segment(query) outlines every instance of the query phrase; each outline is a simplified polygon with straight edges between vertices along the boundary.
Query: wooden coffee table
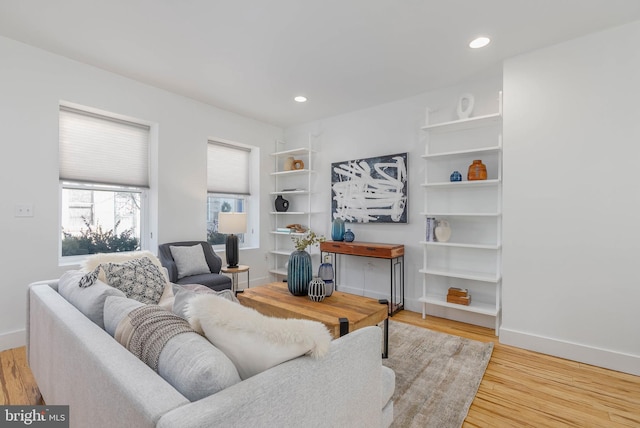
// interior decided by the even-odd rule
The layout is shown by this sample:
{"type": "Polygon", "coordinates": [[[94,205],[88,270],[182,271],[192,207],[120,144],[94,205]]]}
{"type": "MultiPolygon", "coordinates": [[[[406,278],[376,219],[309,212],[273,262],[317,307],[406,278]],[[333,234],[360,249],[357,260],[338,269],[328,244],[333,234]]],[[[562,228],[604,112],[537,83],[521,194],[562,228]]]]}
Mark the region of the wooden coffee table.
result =
{"type": "Polygon", "coordinates": [[[351,331],[368,326],[375,326],[384,321],[384,341],[383,358],[387,358],[388,352],[388,301],[375,299],[336,291],[321,302],[314,302],[305,296],[294,296],[288,291],[287,284],[282,282],[276,282],[265,285],[251,288],[238,293],[237,297],[244,306],[253,308],[264,315],[282,318],[290,318],[305,319],[322,322],[329,330],[334,338],[340,337],[351,331]]]}

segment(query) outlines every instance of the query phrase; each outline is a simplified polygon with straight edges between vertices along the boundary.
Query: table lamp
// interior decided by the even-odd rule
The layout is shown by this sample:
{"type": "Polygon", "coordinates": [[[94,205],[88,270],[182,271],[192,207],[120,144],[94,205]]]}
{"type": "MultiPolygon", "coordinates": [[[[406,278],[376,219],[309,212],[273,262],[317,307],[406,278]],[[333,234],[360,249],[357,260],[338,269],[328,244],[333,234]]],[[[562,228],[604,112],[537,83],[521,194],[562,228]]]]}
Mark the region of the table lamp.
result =
{"type": "Polygon", "coordinates": [[[232,268],[238,266],[239,257],[238,244],[238,239],[237,234],[246,233],[246,213],[220,212],[218,216],[218,232],[226,235],[226,245],[225,250],[226,254],[227,266],[232,268]]]}

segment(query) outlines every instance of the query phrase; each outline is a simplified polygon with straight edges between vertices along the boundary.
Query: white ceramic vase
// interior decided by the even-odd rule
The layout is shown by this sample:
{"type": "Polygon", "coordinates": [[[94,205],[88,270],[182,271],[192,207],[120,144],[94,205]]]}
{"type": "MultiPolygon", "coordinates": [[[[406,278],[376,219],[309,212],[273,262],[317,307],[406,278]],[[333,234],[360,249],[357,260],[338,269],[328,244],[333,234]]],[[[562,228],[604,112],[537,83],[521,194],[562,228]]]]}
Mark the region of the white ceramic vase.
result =
{"type": "Polygon", "coordinates": [[[446,242],[450,239],[451,233],[451,229],[448,221],[444,220],[438,220],[434,231],[435,237],[438,242],[446,242]]]}

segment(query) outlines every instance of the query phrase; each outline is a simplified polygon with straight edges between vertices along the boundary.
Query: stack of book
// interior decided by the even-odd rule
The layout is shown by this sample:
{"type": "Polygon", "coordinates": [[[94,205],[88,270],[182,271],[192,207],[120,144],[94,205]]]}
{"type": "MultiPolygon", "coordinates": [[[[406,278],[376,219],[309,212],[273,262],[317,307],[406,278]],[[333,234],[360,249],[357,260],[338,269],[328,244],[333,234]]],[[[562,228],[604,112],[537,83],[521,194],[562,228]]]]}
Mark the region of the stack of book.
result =
{"type": "Polygon", "coordinates": [[[464,289],[460,288],[451,287],[448,289],[447,300],[448,303],[452,303],[465,305],[469,305],[471,301],[471,297],[468,292],[468,289],[464,289]]]}

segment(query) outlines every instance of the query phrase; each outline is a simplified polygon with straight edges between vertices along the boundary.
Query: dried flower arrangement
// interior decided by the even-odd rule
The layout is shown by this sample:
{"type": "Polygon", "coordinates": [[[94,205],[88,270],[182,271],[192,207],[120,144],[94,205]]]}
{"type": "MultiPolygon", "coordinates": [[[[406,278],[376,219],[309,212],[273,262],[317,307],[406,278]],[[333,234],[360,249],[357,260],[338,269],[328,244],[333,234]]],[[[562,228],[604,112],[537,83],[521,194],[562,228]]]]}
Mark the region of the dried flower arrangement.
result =
{"type": "Polygon", "coordinates": [[[309,230],[304,236],[292,236],[291,238],[293,241],[296,249],[300,251],[304,251],[308,246],[313,245],[317,245],[320,243],[325,241],[327,239],[322,235],[317,235],[314,231],[309,230]]]}

